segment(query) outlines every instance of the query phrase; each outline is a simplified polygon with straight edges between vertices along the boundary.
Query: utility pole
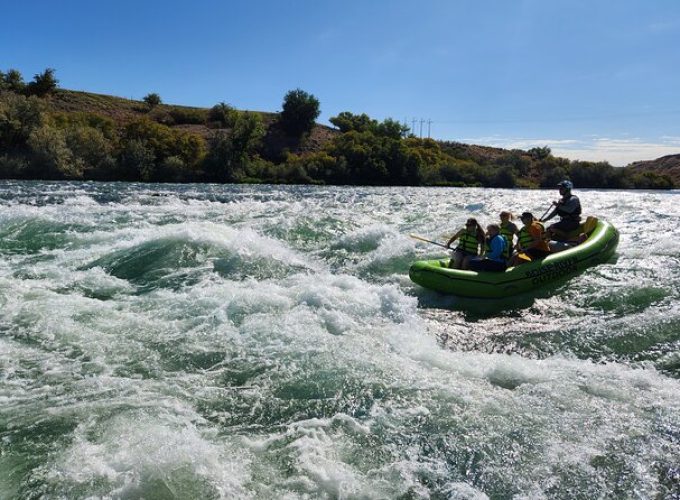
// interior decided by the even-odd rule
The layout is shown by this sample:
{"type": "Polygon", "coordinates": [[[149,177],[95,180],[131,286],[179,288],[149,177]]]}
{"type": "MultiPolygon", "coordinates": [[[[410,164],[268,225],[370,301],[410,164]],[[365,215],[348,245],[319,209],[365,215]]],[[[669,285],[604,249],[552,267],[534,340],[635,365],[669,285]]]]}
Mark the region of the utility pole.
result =
{"type": "Polygon", "coordinates": [[[427,123],[428,125],[428,132],[427,136],[429,140],[430,137],[431,128],[432,120],[430,119],[428,119],[427,123]]]}
{"type": "Polygon", "coordinates": [[[415,136],[415,129],[416,119],[414,116],[412,119],[412,124],[411,131],[415,136]]]}
{"type": "Polygon", "coordinates": [[[425,121],[425,120],[421,118],[420,121],[420,137],[422,140],[423,125],[425,121]]]}

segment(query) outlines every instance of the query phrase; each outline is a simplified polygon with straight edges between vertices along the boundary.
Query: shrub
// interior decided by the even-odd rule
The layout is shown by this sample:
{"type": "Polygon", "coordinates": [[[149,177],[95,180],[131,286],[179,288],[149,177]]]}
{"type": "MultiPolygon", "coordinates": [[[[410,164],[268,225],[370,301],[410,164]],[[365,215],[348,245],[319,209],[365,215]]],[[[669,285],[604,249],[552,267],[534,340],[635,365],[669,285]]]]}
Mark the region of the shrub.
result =
{"type": "Polygon", "coordinates": [[[24,156],[10,156],[5,154],[5,155],[0,156],[0,178],[5,179],[11,179],[22,178],[29,167],[29,163],[24,156]]]}
{"type": "Polygon", "coordinates": [[[18,70],[14,69],[9,69],[7,73],[4,76],[4,89],[17,93],[23,93],[26,86],[24,82],[23,78],[21,74],[18,70]]]}
{"type": "Polygon", "coordinates": [[[239,116],[239,111],[224,102],[220,102],[211,108],[208,114],[208,120],[222,128],[232,128],[239,116]]]}
{"type": "Polygon", "coordinates": [[[141,180],[146,181],[151,180],[154,173],[155,161],[155,156],[153,151],[143,139],[131,139],[124,142],[120,157],[120,172],[125,180],[141,180]]]}
{"type": "Polygon", "coordinates": [[[390,118],[387,118],[382,122],[378,124],[375,128],[375,133],[380,135],[394,139],[400,139],[409,131],[409,127],[406,126],[397,121],[390,118]]]}
{"type": "Polygon", "coordinates": [[[143,100],[147,105],[150,109],[152,109],[157,106],[161,104],[162,102],[160,95],[156,93],[148,93],[143,99],[143,100]]]}
{"type": "Polygon", "coordinates": [[[179,157],[175,156],[171,156],[167,158],[158,166],[156,174],[156,180],[167,182],[180,182],[186,179],[187,174],[185,162],[179,157]]]}
{"type": "Polygon", "coordinates": [[[34,75],[34,80],[28,84],[26,90],[29,95],[35,95],[41,97],[53,92],[57,88],[58,80],[54,77],[55,70],[52,68],[47,68],[42,73],[34,75]]]}
{"type": "Polygon", "coordinates": [[[43,126],[32,131],[28,140],[28,144],[34,157],[34,167],[40,178],[60,179],[58,178],[76,179],[82,177],[82,164],[73,161],[73,155],[66,143],[65,133],[57,128],[43,125],[43,126]]]}
{"type": "Polygon", "coordinates": [[[535,160],[543,160],[551,156],[551,149],[547,146],[542,147],[535,147],[528,150],[529,155],[535,160]]]}
{"type": "Polygon", "coordinates": [[[107,140],[102,131],[96,128],[87,126],[80,125],[66,129],[65,134],[66,144],[73,156],[73,161],[84,174],[89,171],[95,171],[95,176],[99,177],[102,171],[108,169],[113,163],[111,143],[107,140]]]}
{"type": "Polygon", "coordinates": [[[259,144],[264,134],[264,128],[260,115],[245,112],[240,114],[233,127],[229,133],[219,132],[212,137],[208,154],[205,160],[205,171],[211,179],[224,182],[233,182],[239,180],[244,174],[249,162],[249,156],[259,144]]]}
{"type": "Polygon", "coordinates": [[[110,118],[93,113],[85,112],[63,112],[61,113],[52,113],[51,118],[55,125],[59,128],[65,129],[81,127],[89,127],[99,130],[110,144],[115,144],[118,138],[118,131],[115,122],[110,118]]]}
{"type": "Polygon", "coordinates": [[[329,121],[343,133],[354,131],[360,132],[373,131],[377,125],[377,121],[372,119],[366,114],[357,115],[350,112],[344,111],[335,116],[330,118],[329,121]]]}
{"type": "Polygon", "coordinates": [[[8,150],[25,149],[27,141],[32,131],[42,126],[45,122],[44,103],[39,99],[35,97],[27,98],[23,96],[12,93],[5,93],[0,95],[0,148],[6,151],[8,150]]]}
{"type": "Polygon", "coordinates": [[[310,132],[314,126],[316,118],[320,115],[319,101],[316,97],[300,89],[296,89],[290,91],[285,95],[280,120],[281,127],[290,136],[298,138],[305,134],[310,132]]]}
{"type": "Polygon", "coordinates": [[[207,119],[207,114],[205,110],[195,108],[183,107],[173,107],[167,111],[174,123],[179,125],[182,124],[205,124],[207,119]]]}

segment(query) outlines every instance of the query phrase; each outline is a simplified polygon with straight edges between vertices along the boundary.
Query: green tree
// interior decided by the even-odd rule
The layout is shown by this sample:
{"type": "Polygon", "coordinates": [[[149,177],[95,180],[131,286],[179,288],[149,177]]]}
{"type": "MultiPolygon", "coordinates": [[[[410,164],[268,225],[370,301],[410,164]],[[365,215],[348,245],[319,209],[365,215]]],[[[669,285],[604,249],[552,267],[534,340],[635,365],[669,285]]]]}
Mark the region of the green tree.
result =
{"type": "Polygon", "coordinates": [[[397,121],[390,118],[387,118],[382,122],[378,124],[375,128],[375,133],[380,135],[394,139],[400,139],[410,130],[408,126],[404,125],[397,121]]]}
{"type": "Polygon", "coordinates": [[[11,179],[24,178],[26,173],[29,169],[29,163],[24,155],[11,155],[5,154],[0,156],[0,179],[11,179]]]}
{"type": "Polygon", "coordinates": [[[25,148],[28,139],[32,131],[42,126],[45,122],[45,105],[41,100],[33,96],[29,98],[12,93],[0,94],[0,149],[5,151],[20,150],[25,148]]]}
{"type": "Polygon", "coordinates": [[[543,160],[547,158],[551,155],[551,149],[547,146],[542,147],[535,147],[528,150],[528,152],[534,160],[543,160]]]}
{"type": "Polygon", "coordinates": [[[401,139],[409,129],[408,127],[395,120],[388,118],[381,122],[371,118],[365,113],[358,115],[346,111],[340,113],[336,116],[329,119],[331,123],[344,133],[351,131],[364,132],[371,132],[377,135],[389,137],[393,139],[401,139]]]}
{"type": "Polygon", "coordinates": [[[55,71],[53,68],[47,68],[41,73],[34,75],[34,80],[28,84],[26,90],[29,95],[35,95],[41,97],[53,92],[57,88],[58,82],[54,75],[55,71]]]}
{"type": "Polygon", "coordinates": [[[346,178],[342,181],[349,184],[388,185],[416,185],[420,183],[424,164],[421,156],[417,154],[402,140],[367,132],[350,131],[336,137],[328,147],[327,152],[341,164],[346,165],[346,178]]]}
{"type": "Polygon", "coordinates": [[[147,105],[150,109],[152,109],[161,104],[162,102],[160,95],[156,93],[148,93],[143,99],[143,100],[147,105]]]}
{"type": "Polygon", "coordinates": [[[133,181],[138,180],[147,181],[151,180],[154,174],[156,160],[153,149],[148,146],[145,140],[141,139],[131,139],[124,142],[122,151],[119,158],[120,172],[125,180],[133,181]]]}
{"type": "Polygon", "coordinates": [[[34,169],[39,178],[58,179],[62,178],[73,179],[77,179],[82,177],[82,164],[73,161],[73,155],[66,142],[66,138],[64,132],[57,128],[44,125],[32,131],[28,140],[28,144],[34,157],[34,169]]]}
{"type": "Polygon", "coordinates": [[[24,82],[23,77],[19,71],[15,69],[9,69],[4,78],[5,86],[6,90],[18,93],[24,92],[26,86],[24,82]]]}
{"type": "Polygon", "coordinates": [[[571,163],[570,173],[570,177],[574,184],[579,187],[600,188],[617,188],[622,187],[623,179],[620,169],[614,167],[607,162],[595,162],[575,161],[571,163]]]}
{"type": "Polygon", "coordinates": [[[230,132],[218,132],[211,138],[209,150],[205,160],[205,170],[209,177],[214,180],[224,182],[236,182],[245,174],[249,161],[249,156],[260,143],[264,133],[264,127],[259,115],[252,113],[245,112],[240,114],[230,132]]]}
{"type": "Polygon", "coordinates": [[[93,127],[82,125],[68,127],[65,131],[65,136],[66,144],[72,154],[75,167],[83,172],[83,177],[106,178],[114,163],[112,143],[107,139],[102,131],[93,127]]]}
{"type": "Polygon", "coordinates": [[[238,118],[239,112],[229,104],[221,102],[211,108],[208,117],[209,121],[217,124],[222,128],[232,128],[238,118]]]}
{"type": "Polygon", "coordinates": [[[123,150],[127,152],[123,170],[126,176],[139,174],[143,180],[155,180],[156,171],[155,166],[161,165],[169,157],[174,156],[180,158],[186,167],[195,168],[202,162],[205,155],[206,144],[203,138],[195,134],[173,129],[169,127],[155,122],[145,117],[128,124],[123,131],[121,141],[123,150]],[[152,163],[154,168],[148,167],[149,155],[153,158],[152,163]],[[133,166],[134,161],[141,161],[138,167],[133,166]],[[134,142],[129,148],[126,144],[134,142]]]}
{"type": "Polygon", "coordinates": [[[570,162],[566,159],[551,156],[538,162],[538,168],[541,173],[540,182],[540,187],[555,188],[558,182],[565,179],[568,179],[570,174],[570,162]]]}
{"type": "Polygon", "coordinates": [[[280,117],[280,123],[283,130],[292,137],[298,138],[312,130],[316,119],[320,113],[320,104],[318,99],[314,96],[298,88],[290,91],[284,96],[283,107],[280,117]]]}
{"type": "Polygon", "coordinates": [[[329,118],[330,123],[337,127],[342,133],[353,131],[361,132],[374,131],[378,124],[376,120],[370,118],[367,114],[363,113],[360,116],[347,111],[339,113],[337,116],[329,118]]]}
{"type": "Polygon", "coordinates": [[[343,164],[323,150],[321,151],[300,156],[293,154],[289,154],[286,160],[286,166],[300,166],[301,170],[292,168],[287,172],[294,172],[298,179],[300,178],[300,173],[304,171],[311,181],[316,184],[331,183],[335,184],[344,182],[346,178],[343,164]]]}
{"type": "MultiPolygon", "coordinates": [[[[647,171],[640,173],[634,173],[631,177],[632,182],[634,187],[638,189],[672,189],[676,187],[670,177],[666,175],[651,171],[647,171]]],[[[636,171],[630,170],[631,173],[636,171]]]]}
{"type": "Polygon", "coordinates": [[[516,182],[515,173],[513,168],[509,166],[503,166],[505,167],[498,168],[491,180],[491,181],[493,187],[508,188],[512,188],[516,186],[516,182]]]}
{"type": "Polygon", "coordinates": [[[165,182],[180,182],[189,177],[187,166],[181,158],[176,156],[171,156],[163,160],[163,161],[157,168],[157,172],[156,176],[158,180],[165,182]]]}

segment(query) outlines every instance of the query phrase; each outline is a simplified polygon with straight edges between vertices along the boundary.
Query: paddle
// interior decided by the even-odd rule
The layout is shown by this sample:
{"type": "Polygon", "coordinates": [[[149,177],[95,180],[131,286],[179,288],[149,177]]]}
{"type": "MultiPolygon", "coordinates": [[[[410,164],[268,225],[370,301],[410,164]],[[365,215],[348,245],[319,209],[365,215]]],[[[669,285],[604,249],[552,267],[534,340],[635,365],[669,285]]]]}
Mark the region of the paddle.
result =
{"type": "Polygon", "coordinates": [[[540,221],[538,222],[543,222],[544,217],[548,214],[553,207],[553,204],[551,204],[551,205],[538,220],[540,221]]]}
{"type": "Polygon", "coordinates": [[[432,244],[445,248],[450,249],[446,245],[435,241],[430,240],[420,236],[414,234],[410,234],[409,236],[414,239],[415,239],[432,244]]]}

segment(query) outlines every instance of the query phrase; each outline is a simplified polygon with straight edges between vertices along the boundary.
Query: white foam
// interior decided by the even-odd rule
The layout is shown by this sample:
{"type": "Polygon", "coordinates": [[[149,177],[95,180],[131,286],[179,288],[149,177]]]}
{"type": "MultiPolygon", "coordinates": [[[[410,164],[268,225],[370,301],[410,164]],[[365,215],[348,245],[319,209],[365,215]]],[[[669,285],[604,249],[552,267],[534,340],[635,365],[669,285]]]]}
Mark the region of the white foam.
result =
{"type": "Polygon", "coordinates": [[[81,425],[73,444],[60,455],[47,468],[46,479],[52,483],[54,488],[67,494],[82,485],[105,484],[105,492],[113,497],[137,497],[163,486],[174,498],[191,497],[208,492],[217,493],[220,498],[243,498],[251,496],[246,489],[250,459],[236,444],[224,439],[218,445],[207,439],[193,423],[166,417],[154,417],[146,413],[134,412],[130,414],[119,414],[111,420],[99,423],[81,425]]]}

